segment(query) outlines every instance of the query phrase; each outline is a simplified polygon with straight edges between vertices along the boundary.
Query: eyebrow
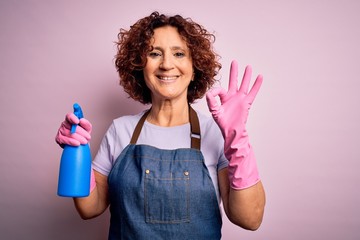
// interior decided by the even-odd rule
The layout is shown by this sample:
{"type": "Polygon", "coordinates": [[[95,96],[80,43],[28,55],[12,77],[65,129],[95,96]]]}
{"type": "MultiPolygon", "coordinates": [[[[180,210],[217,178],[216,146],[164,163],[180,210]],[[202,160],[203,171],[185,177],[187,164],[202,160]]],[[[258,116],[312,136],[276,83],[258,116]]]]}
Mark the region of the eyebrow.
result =
{"type": "MultiPolygon", "coordinates": [[[[174,46],[169,49],[174,50],[180,50],[187,51],[188,49],[187,48],[185,49],[179,46],[174,46]]],[[[158,46],[153,46],[154,51],[155,50],[158,50],[163,51],[164,49],[162,47],[158,46]]]]}

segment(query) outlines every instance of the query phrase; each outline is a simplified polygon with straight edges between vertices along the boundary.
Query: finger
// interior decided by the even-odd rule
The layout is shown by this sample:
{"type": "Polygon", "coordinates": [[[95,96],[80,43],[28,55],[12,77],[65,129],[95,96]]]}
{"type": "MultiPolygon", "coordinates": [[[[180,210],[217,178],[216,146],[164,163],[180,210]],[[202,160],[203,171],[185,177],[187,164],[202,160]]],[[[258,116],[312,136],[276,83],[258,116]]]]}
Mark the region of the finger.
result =
{"type": "Polygon", "coordinates": [[[248,97],[250,105],[251,104],[254,100],[261,86],[263,81],[263,77],[262,75],[258,75],[253,86],[252,87],[247,97],[248,97]]]}
{"type": "Polygon", "coordinates": [[[59,129],[55,137],[55,139],[56,143],[60,145],[61,147],[62,145],[63,144],[61,140],[61,136],[60,129],[59,129]]]}
{"type": "MultiPolygon", "coordinates": [[[[81,143],[80,141],[74,138],[69,137],[63,134],[62,133],[60,130],[58,134],[57,134],[55,139],[57,143],[61,146],[65,144],[68,145],[75,146],[79,146],[81,143]]],[[[84,142],[84,138],[83,140],[82,142],[84,142]]]]}
{"type": "Polygon", "coordinates": [[[228,95],[228,94],[225,89],[221,88],[214,88],[211,92],[214,98],[218,97],[220,98],[220,102],[222,103],[227,99],[228,95]]]}
{"type": "Polygon", "coordinates": [[[250,82],[252,73],[252,68],[249,64],[248,66],[246,66],[243,77],[239,90],[242,93],[247,94],[248,92],[250,82]]]}
{"type": "Polygon", "coordinates": [[[236,60],[233,60],[231,64],[230,71],[229,81],[228,92],[231,96],[232,95],[237,92],[238,78],[238,64],[236,60]]]}
{"type": "Polygon", "coordinates": [[[79,124],[79,125],[85,129],[90,135],[92,130],[92,125],[87,119],[83,118],[81,118],[79,124]]]}
{"type": "Polygon", "coordinates": [[[213,95],[213,91],[211,91],[206,94],[206,99],[208,107],[210,111],[211,112],[215,111],[219,108],[218,103],[215,97],[215,95],[213,95]]]}
{"type": "Polygon", "coordinates": [[[59,129],[63,131],[67,131],[66,130],[70,131],[71,127],[71,125],[73,124],[69,123],[70,122],[66,120],[62,122],[60,128],[59,129]]]}
{"type": "Polygon", "coordinates": [[[90,136],[90,135],[85,134],[88,133],[85,130],[80,127],[77,127],[77,132],[73,133],[70,137],[66,137],[65,135],[65,139],[69,139],[67,140],[71,142],[76,142],[76,141],[80,143],[81,144],[87,144],[89,141],[91,137],[90,136]],[[79,129],[81,132],[81,128],[83,132],[78,133],[79,129]],[[85,131],[86,133],[84,133],[85,131]]]}
{"type": "Polygon", "coordinates": [[[73,138],[69,138],[65,140],[67,140],[67,142],[65,144],[73,146],[79,146],[81,144],[85,144],[88,142],[85,140],[80,141],[78,140],[73,138]]]}
{"type": "Polygon", "coordinates": [[[216,98],[217,97],[221,98],[220,99],[220,101],[221,103],[227,94],[226,91],[222,88],[215,88],[211,90],[206,94],[206,96],[207,102],[210,110],[212,110],[219,109],[220,107],[216,98]]]}
{"type": "Polygon", "coordinates": [[[72,112],[67,114],[66,115],[66,121],[67,121],[71,124],[79,124],[79,120],[77,116],[73,113],[72,112]]]}
{"type": "Polygon", "coordinates": [[[76,129],[75,133],[73,133],[70,135],[74,138],[76,138],[80,141],[83,142],[85,142],[81,140],[86,139],[86,141],[88,141],[92,138],[91,137],[90,133],[81,126],[78,125],[76,128],[76,129]]]}
{"type": "Polygon", "coordinates": [[[90,133],[81,126],[77,125],[75,133],[71,133],[71,129],[70,131],[71,126],[69,122],[64,121],[58,131],[59,139],[66,138],[73,138],[79,141],[83,144],[86,144],[91,138],[91,137],[90,133]]]}

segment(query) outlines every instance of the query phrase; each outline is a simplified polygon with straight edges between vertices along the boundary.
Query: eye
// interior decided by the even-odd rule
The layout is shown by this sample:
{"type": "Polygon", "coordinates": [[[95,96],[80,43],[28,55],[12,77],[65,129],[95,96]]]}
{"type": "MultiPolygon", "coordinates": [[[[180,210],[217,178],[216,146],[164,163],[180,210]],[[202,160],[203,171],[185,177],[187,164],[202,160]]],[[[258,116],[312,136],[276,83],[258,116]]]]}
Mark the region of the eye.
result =
{"type": "Polygon", "coordinates": [[[176,57],[177,57],[181,58],[185,56],[185,53],[181,52],[177,52],[173,55],[176,57]]]}
{"type": "Polygon", "coordinates": [[[148,55],[149,57],[154,58],[161,56],[161,53],[159,52],[152,51],[154,52],[150,52],[148,55]]]}

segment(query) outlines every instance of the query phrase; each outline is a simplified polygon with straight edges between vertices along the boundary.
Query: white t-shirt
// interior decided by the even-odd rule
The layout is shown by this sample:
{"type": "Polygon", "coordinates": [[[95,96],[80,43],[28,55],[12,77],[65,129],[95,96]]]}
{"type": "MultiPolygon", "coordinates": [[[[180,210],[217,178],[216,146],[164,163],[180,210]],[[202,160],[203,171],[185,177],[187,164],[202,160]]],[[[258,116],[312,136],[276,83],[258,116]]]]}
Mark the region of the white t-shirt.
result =
{"type": "MultiPolygon", "coordinates": [[[[124,116],[113,120],[101,143],[99,150],[93,162],[93,169],[104,175],[108,176],[118,157],[122,151],[130,142],[134,129],[145,111],[135,115],[124,116]]],[[[200,124],[201,138],[201,151],[215,188],[219,204],[220,200],[217,173],[220,170],[228,166],[228,161],[223,152],[224,141],[222,136],[220,130],[212,118],[197,112],[200,124]]],[[[190,148],[191,144],[190,132],[190,123],[173,127],[161,127],[145,121],[136,144],[144,144],[163,149],[167,149],[190,148]]]]}

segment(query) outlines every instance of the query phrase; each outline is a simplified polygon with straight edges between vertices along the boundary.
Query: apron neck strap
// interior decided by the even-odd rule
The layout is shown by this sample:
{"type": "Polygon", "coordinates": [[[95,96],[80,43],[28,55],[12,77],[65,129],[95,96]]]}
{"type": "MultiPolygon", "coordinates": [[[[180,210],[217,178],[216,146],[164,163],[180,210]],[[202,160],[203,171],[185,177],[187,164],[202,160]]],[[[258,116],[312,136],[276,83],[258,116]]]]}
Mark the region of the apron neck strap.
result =
{"type": "Polygon", "coordinates": [[[189,105],[189,117],[191,129],[191,148],[197,149],[200,150],[201,144],[201,136],[199,120],[197,114],[193,108],[189,105]]]}
{"type": "MultiPolygon", "coordinates": [[[[191,129],[191,148],[197,149],[200,150],[201,144],[201,140],[200,127],[199,120],[197,114],[193,108],[189,105],[189,118],[191,129]]],[[[151,108],[147,111],[146,111],[137,124],[133,133],[132,137],[130,141],[130,144],[136,144],[137,141],[144,123],[147,117],[150,112],[151,108]]]]}

